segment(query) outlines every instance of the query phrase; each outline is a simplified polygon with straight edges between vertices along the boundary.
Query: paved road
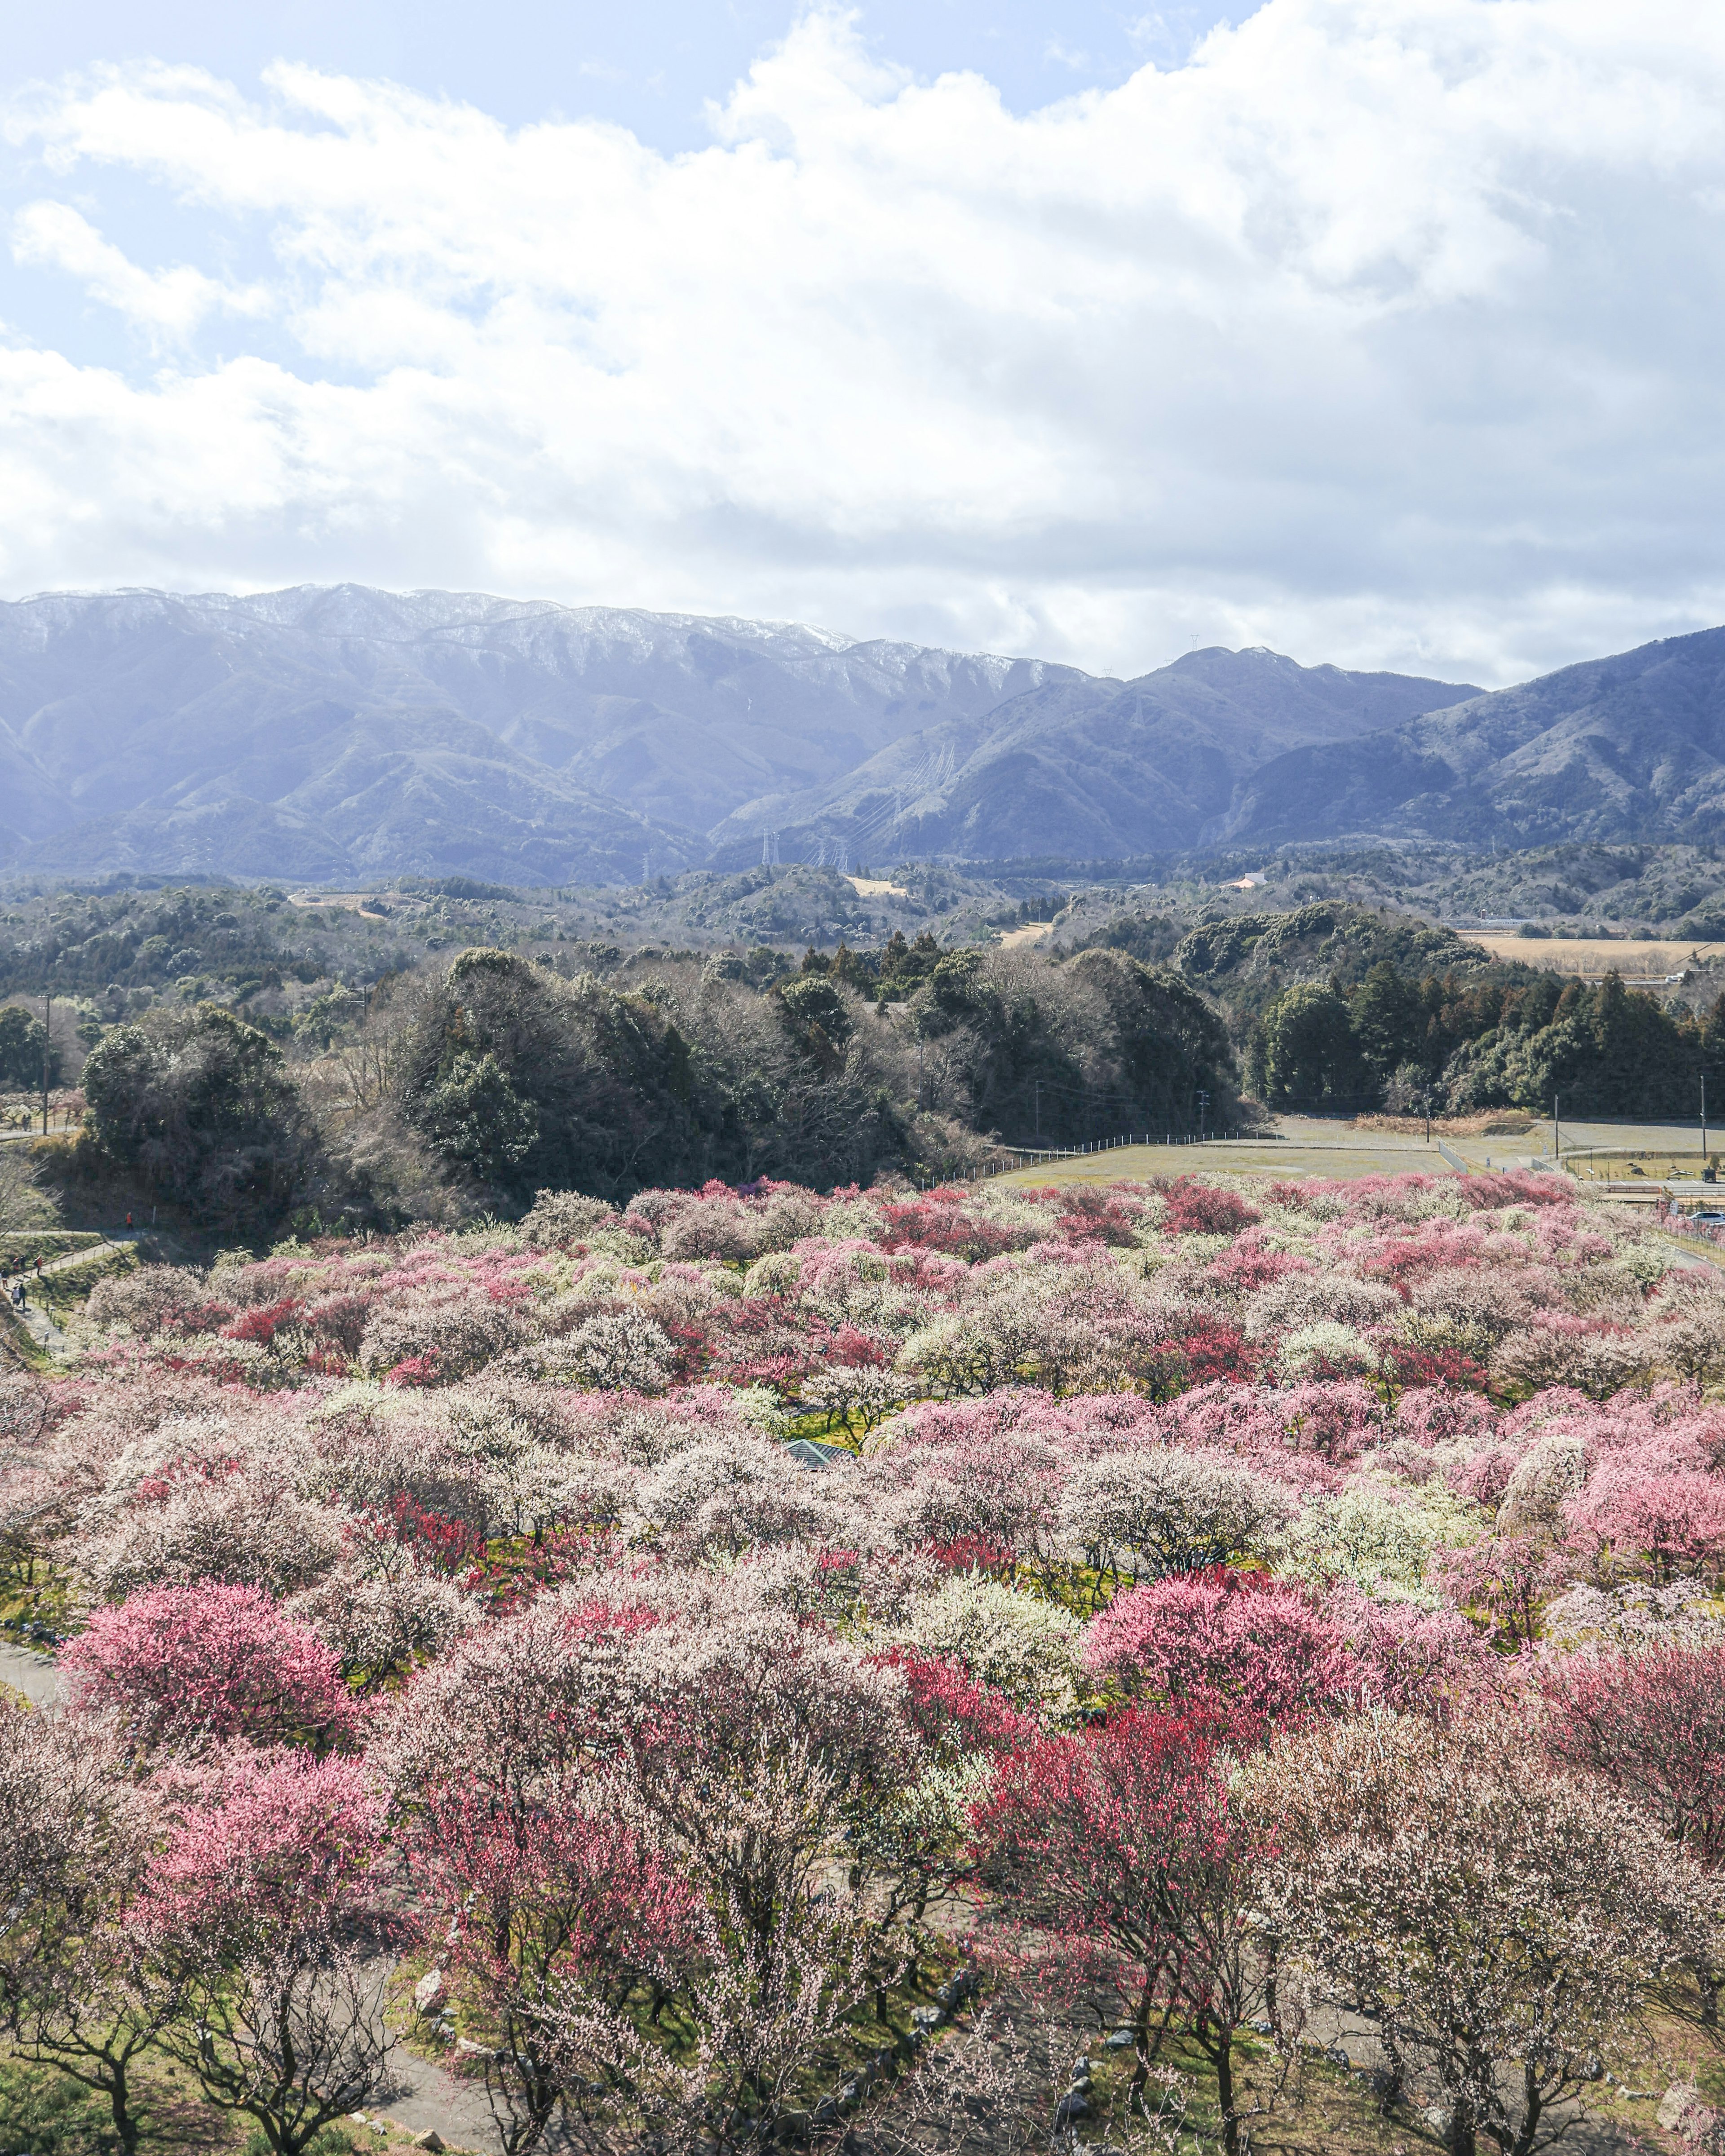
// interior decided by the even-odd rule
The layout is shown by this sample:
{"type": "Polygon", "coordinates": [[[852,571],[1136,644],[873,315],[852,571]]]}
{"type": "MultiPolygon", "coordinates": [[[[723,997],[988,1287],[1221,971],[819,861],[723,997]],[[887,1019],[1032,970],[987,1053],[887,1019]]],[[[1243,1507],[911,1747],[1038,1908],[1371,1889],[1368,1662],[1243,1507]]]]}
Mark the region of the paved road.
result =
{"type": "Polygon", "coordinates": [[[0,1644],[0,1683],[4,1683],[39,1705],[50,1707],[58,1700],[63,1686],[52,1658],[32,1650],[0,1644]]]}
{"type": "MultiPolygon", "coordinates": [[[[39,1344],[53,1355],[64,1355],[68,1344],[68,1337],[39,1302],[27,1300],[25,1306],[16,1313],[39,1344]]],[[[123,1234],[44,1262],[42,1270],[46,1276],[93,1262],[113,1252],[132,1247],[136,1235],[123,1234]]],[[[33,1267],[25,1275],[27,1297],[36,1276],[33,1267]]]]}

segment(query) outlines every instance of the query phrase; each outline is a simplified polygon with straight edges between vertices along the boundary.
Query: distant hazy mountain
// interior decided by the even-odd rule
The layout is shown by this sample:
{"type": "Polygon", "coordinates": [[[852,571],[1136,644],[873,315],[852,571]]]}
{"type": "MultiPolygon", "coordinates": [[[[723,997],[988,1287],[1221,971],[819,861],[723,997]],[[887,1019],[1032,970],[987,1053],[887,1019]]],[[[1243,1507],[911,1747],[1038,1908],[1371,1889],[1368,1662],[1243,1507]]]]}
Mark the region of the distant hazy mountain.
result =
{"type": "Polygon", "coordinates": [[[1581,664],[1346,745],[1302,747],[1266,762],[1245,781],[1222,830],[1226,837],[1264,843],[1357,834],[1423,835],[1519,848],[1558,840],[1715,839],[1725,829],[1725,629],[1650,644],[1628,654],[1581,664]]]}
{"type": "Polygon", "coordinates": [[[1233,822],[1255,835],[1264,816],[1287,822],[1281,786],[1260,778],[1313,754],[1341,759],[1307,781],[1313,835],[1357,793],[1355,770],[1435,770],[1449,721],[1418,716],[1479,694],[1467,685],[1301,666],[1267,651],[1201,651],[1127,684],[1045,663],[840,638],[807,628],[430,593],[400,596],[346,586],[250,596],[54,595],[0,607],[0,866],[54,872],[202,871],[327,882],[454,872],[523,884],[639,880],[644,873],[758,859],[764,833],[777,832],[783,860],[1119,855],[1191,847],[1233,822]]]}
{"type": "Polygon", "coordinates": [[[1086,676],[1059,666],[839,639],[807,628],[425,593],[401,596],[344,586],[234,598],[141,593],[49,596],[0,608],[0,865],[52,870],[205,870],[324,880],[450,870],[521,882],[635,879],[704,860],[708,828],[752,798],[828,783],[916,726],[988,711],[1023,690],[1086,676]]]}
{"type": "Polygon", "coordinates": [[[1469,686],[1392,675],[1348,673],[1328,665],[1308,669],[1268,650],[1204,649],[1128,684],[1074,676],[1045,680],[983,713],[951,717],[906,735],[829,786],[749,804],[712,832],[716,860],[747,859],[766,826],[777,826],[784,859],[844,849],[851,860],[947,853],[986,860],[1032,855],[1098,859],[1187,849],[1209,836],[1251,773],[1296,744],[1343,744],[1480,692],[1469,686]]]}

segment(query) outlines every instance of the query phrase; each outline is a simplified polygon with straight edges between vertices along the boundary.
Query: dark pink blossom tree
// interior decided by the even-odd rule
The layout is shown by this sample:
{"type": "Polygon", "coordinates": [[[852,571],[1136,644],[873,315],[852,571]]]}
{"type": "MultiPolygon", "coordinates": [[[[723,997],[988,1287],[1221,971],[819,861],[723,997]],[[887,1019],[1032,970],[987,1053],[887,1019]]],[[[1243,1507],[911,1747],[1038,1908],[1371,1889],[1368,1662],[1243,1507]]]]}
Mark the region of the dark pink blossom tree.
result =
{"type": "Polygon", "coordinates": [[[100,1609],[60,1656],[75,1707],[82,1712],[116,1712],[141,1750],[246,1739],[259,1745],[303,1741],[320,1753],[351,1739],[357,1727],[359,1704],[341,1680],[338,1658],[311,1630],[286,1616],[261,1589],[212,1582],[143,1589],[117,1606],[100,1609]]]}

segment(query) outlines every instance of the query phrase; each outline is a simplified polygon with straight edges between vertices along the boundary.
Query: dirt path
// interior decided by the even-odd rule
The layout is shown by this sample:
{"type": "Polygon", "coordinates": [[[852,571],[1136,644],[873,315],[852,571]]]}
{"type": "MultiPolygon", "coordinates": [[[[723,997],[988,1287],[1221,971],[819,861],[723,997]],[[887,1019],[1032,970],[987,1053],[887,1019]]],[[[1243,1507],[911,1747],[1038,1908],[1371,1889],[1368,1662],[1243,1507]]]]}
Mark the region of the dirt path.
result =
{"type": "MultiPolygon", "coordinates": [[[[415,2134],[433,2128],[452,2150],[472,2151],[482,2156],[501,2146],[482,2083],[467,2081],[403,2049],[394,2053],[392,2063],[398,2092],[394,2101],[367,2113],[415,2134]]],[[[549,2138],[541,2145],[552,2151],[560,2144],[549,2138]]]]}

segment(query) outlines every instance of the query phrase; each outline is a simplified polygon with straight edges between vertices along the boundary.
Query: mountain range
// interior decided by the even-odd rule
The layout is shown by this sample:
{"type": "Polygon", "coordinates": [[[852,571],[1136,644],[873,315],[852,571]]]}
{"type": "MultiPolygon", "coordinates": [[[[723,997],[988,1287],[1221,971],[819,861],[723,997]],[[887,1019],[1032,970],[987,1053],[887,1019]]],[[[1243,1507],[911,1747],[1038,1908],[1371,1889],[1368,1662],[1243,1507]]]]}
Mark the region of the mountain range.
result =
{"type": "Polygon", "coordinates": [[[1628,653],[1573,665],[1523,685],[1453,705],[1347,746],[1308,742],[1264,762],[1243,784],[1229,813],[1210,838],[1265,844],[1355,834],[1445,839],[1517,849],[1560,841],[1714,839],[1725,832],[1725,628],[1650,643],[1628,653]]]}
{"type": "Polygon", "coordinates": [[[208,873],[330,884],[454,872],[522,885],[639,881],[645,874],[778,858],[860,865],[916,859],[1105,858],[1348,835],[1420,835],[1527,846],[1555,838],[1702,836],[1725,827],[1725,629],[1670,640],[1489,696],[1471,685],[1301,665],[1267,650],[1199,650],[1128,682],[1050,663],[844,637],[791,624],[341,586],[250,595],[53,594],[0,606],[0,870],[49,874],[208,873]]]}

